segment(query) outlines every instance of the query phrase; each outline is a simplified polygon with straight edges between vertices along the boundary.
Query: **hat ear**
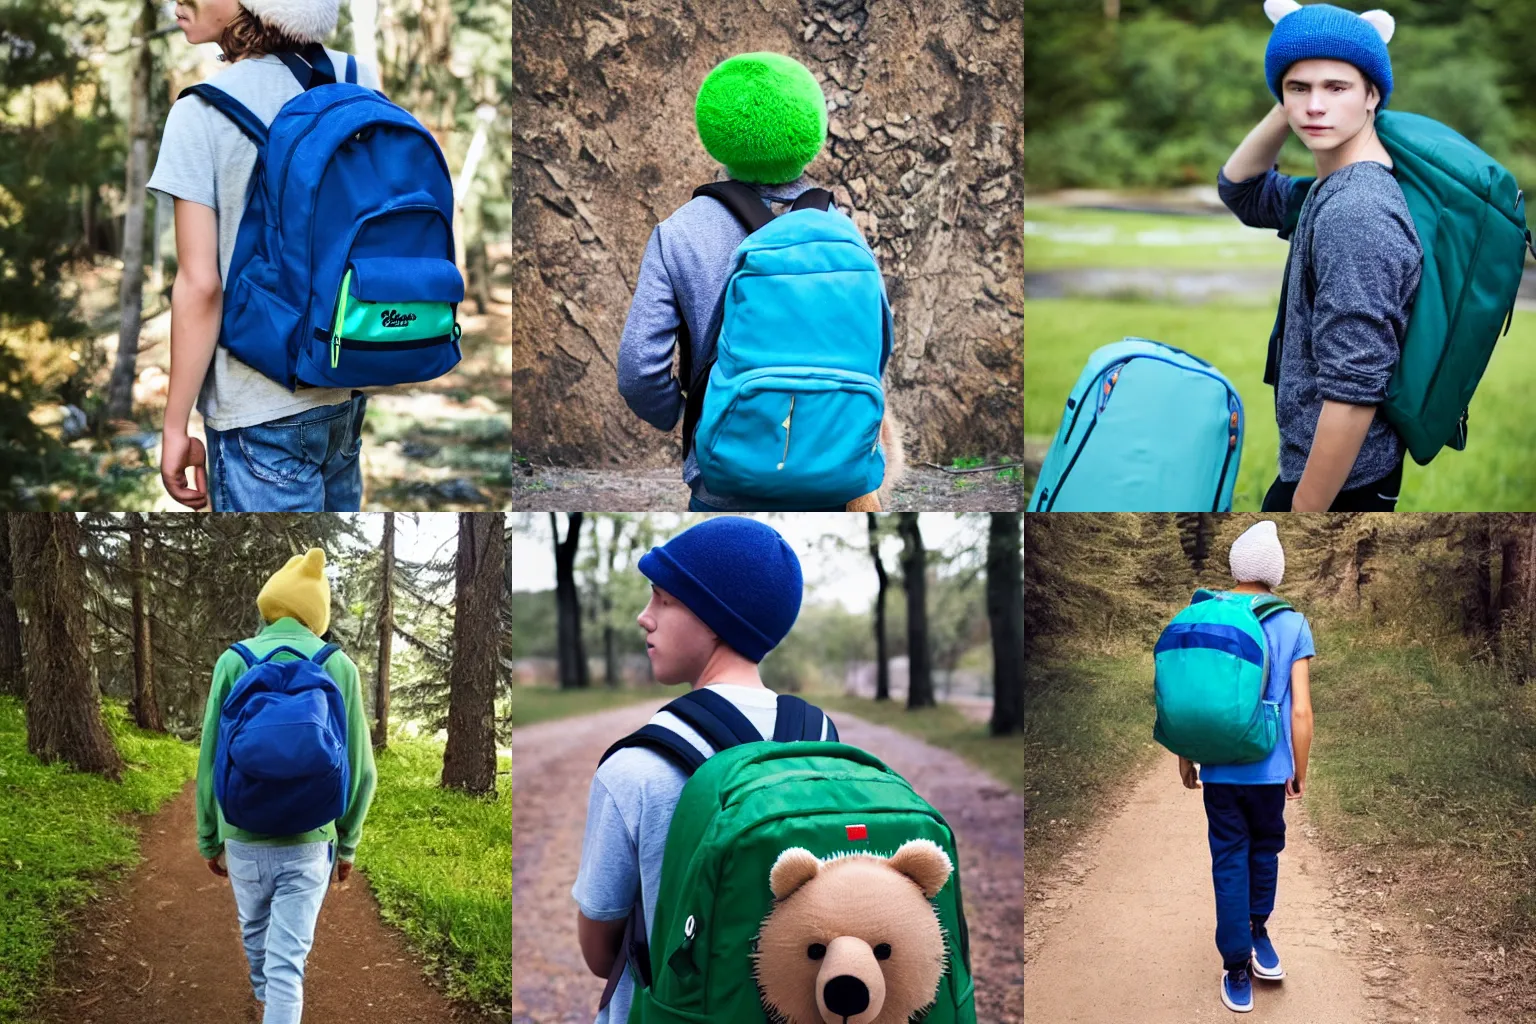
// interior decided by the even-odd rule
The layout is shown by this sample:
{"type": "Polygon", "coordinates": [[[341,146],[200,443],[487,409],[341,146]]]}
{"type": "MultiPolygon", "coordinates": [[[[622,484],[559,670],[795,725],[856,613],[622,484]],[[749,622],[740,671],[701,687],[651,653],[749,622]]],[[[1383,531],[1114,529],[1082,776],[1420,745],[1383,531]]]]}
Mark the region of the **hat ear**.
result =
{"type": "Polygon", "coordinates": [[[1277,24],[1284,17],[1301,9],[1301,5],[1295,0],[1264,0],[1264,11],[1271,21],[1277,24]]]}
{"type": "Polygon", "coordinates": [[[784,849],[776,859],[770,874],[770,887],[775,898],[780,900],[785,899],[818,874],[820,869],[820,861],[808,850],[798,847],[784,849]]]}
{"type": "Polygon", "coordinates": [[[1372,25],[1381,37],[1384,44],[1390,42],[1395,30],[1395,18],[1384,10],[1374,9],[1363,13],[1359,16],[1372,25]]]}
{"type": "Polygon", "coordinates": [[[924,839],[914,839],[903,844],[888,860],[891,866],[914,881],[921,889],[925,897],[931,899],[941,890],[952,872],[952,864],[946,852],[934,842],[924,839]]]}

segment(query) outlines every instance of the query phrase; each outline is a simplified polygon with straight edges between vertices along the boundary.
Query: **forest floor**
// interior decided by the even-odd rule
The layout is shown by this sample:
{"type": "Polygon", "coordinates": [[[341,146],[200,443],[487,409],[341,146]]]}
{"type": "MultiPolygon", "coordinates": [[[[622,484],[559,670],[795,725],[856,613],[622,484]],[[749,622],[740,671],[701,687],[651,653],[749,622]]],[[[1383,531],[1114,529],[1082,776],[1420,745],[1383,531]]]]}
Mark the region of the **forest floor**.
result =
{"type": "MultiPolygon", "coordinates": [[[[229,882],[212,874],[195,847],[195,788],[191,785],[158,813],[143,820],[142,864],[85,912],[80,926],[57,950],[56,992],[40,1004],[33,1019],[36,1024],[256,1024],[261,1016],[252,995],[229,882]]],[[[324,901],[305,977],[305,1017],[337,1024],[491,1024],[492,1018],[478,1011],[451,1004],[426,981],[422,965],[409,952],[400,936],[382,922],[364,873],[355,872],[345,884],[333,884],[324,901]]]]}
{"type": "MultiPolygon", "coordinates": [[[[646,469],[578,469],[522,463],[512,479],[512,509],[542,511],[597,509],[612,511],[639,511],[686,510],[689,494],[677,467],[646,469]]],[[[952,474],[928,467],[910,466],[895,489],[890,511],[998,511],[1023,510],[1023,489],[1020,481],[999,479],[997,473],[952,474]]]]}
{"type": "MultiPolygon", "coordinates": [[[[460,307],[463,358],[454,371],[436,380],[377,393],[369,396],[362,452],[364,483],[363,510],[481,510],[506,508],[512,471],[509,443],[511,424],[511,305],[509,247],[500,245],[489,253],[493,271],[489,305],[481,315],[470,300],[460,307]]],[[[183,510],[164,491],[158,478],[159,441],[169,380],[170,311],[146,286],[145,307],[151,314],[142,323],[134,393],[134,420],[107,424],[104,439],[78,439],[73,446],[99,454],[102,472],[147,469],[135,494],[124,498],[122,506],[167,511],[183,510]]],[[[83,315],[90,324],[101,361],[92,376],[92,394],[104,395],[116,356],[118,336],[117,268],[103,265],[75,282],[83,315]]],[[[57,406],[34,415],[58,436],[64,411],[57,406]]],[[[204,437],[201,416],[193,410],[189,432],[204,437]]]]}
{"type": "MultiPolygon", "coordinates": [[[[616,738],[641,726],[663,703],[654,701],[513,730],[514,790],[514,1024],[584,1024],[592,1018],[603,985],[586,970],[576,941],[571,890],[579,864],[586,802],[593,771],[603,751],[616,738]]],[[[1020,937],[1024,931],[1022,850],[1024,806],[1022,797],[953,753],[928,745],[902,732],[840,713],[836,716],[842,740],[870,751],[897,771],[942,812],[956,833],[966,894],[978,1018],[991,1024],[1020,1024],[1023,1020],[1023,964],[1020,937]]]]}
{"type": "MultiPolygon", "coordinates": [[[[1202,794],[1183,789],[1170,756],[1126,779],[1121,806],[1080,841],[1045,878],[1032,875],[1026,944],[1026,995],[1032,1017],[1060,1024],[1111,1024],[1133,1019],[1146,1024],[1183,1024],[1230,1019],[1218,992],[1221,963],[1214,944],[1215,916],[1202,794]]],[[[1424,928],[1361,902],[1340,866],[1322,851],[1301,802],[1288,805],[1287,845],[1281,857],[1277,907],[1268,925],[1286,971],[1285,981],[1255,983],[1256,1018],[1280,1024],[1462,1024],[1471,1020],[1451,985],[1451,968],[1426,950],[1424,928]]]]}

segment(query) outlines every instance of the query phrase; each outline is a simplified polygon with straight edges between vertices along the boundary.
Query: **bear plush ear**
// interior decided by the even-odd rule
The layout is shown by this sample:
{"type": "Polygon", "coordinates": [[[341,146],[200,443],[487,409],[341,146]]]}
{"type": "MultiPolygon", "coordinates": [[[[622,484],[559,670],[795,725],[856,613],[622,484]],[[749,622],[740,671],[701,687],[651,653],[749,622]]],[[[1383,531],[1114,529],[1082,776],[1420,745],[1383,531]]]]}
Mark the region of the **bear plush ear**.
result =
{"type": "Polygon", "coordinates": [[[1384,44],[1390,42],[1395,30],[1395,19],[1388,12],[1379,9],[1363,12],[1360,16],[1374,27],[1380,35],[1384,44]]]}
{"type": "Polygon", "coordinates": [[[1295,0],[1264,0],[1264,10],[1272,23],[1277,23],[1284,17],[1300,9],[1300,4],[1295,0]]]}
{"type": "Polygon", "coordinates": [[[770,887],[775,898],[781,900],[787,897],[816,876],[820,869],[820,861],[808,850],[798,847],[792,847],[786,849],[778,856],[770,873],[770,887]]]}
{"type": "Polygon", "coordinates": [[[943,888],[952,871],[952,864],[948,856],[941,847],[929,840],[917,839],[904,843],[888,860],[891,866],[917,883],[925,896],[931,899],[943,888]]]}

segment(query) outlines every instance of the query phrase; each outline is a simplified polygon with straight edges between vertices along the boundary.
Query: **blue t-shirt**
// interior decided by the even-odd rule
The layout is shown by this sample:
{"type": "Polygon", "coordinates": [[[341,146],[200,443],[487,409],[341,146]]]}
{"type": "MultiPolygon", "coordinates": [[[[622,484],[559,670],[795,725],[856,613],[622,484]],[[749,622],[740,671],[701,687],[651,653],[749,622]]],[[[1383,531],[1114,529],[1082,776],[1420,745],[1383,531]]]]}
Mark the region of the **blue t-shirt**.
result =
{"type": "Polygon", "coordinates": [[[1236,765],[1201,765],[1200,777],[1203,782],[1251,785],[1285,783],[1295,775],[1292,742],[1292,695],[1290,681],[1293,662],[1315,656],[1313,640],[1306,618],[1298,612],[1291,610],[1276,613],[1263,621],[1269,656],[1269,677],[1265,700],[1280,700],[1282,734],[1269,756],[1262,761],[1236,765]]]}

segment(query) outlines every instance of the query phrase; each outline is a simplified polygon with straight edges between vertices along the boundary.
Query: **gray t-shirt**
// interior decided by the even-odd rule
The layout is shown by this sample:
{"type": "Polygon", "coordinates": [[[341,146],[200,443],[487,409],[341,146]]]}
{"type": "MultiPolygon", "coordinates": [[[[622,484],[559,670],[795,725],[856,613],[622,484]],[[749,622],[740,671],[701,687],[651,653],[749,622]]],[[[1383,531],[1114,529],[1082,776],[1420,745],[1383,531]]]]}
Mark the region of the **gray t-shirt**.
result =
{"type": "MultiPolygon", "coordinates": [[[[614,754],[597,770],[591,786],[580,867],[571,892],[583,915],[594,921],[624,920],[637,903],[643,906],[646,934],[650,935],[668,829],[687,777],[681,769],[648,748],[627,748],[614,754]]],[[[713,683],[709,688],[734,704],[766,739],[774,734],[777,694],[767,689],[713,683]]],[[[627,971],[607,1009],[597,1014],[594,1024],[620,1024],[628,1020],[634,985],[627,971]]],[[[712,750],[702,736],[671,713],[662,711],[650,720],[683,736],[707,756],[712,750]]]]}
{"type": "MultiPolygon", "coordinates": [[[[217,212],[221,280],[228,286],[228,274],[256,156],[256,147],[232,122],[196,96],[178,100],[169,111],[155,168],[147,186],[160,203],[180,199],[206,205],[217,212]]],[[[312,408],[350,401],[349,390],[302,388],[295,394],[232,356],[224,346],[217,345],[196,404],[207,425],[216,430],[230,430],[283,418],[312,408]]],[[[209,83],[231,94],[269,126],[281,108],[302,91],[296,78],[278,56],[266,55],[240,60],[209,79],[209,83]]],[[[363,87],[380,88],[376,70],[359,62],[358,81],[363,87]]],[[[339,78],[345,74],[346,54],[327,49],[339,78]]]]}
{"type": "MultiPolygon", "coordinates": [[[[1276,405],[1280,441],[1279,476],[1286,483],[1298,481],[1304,470],[1324,400],[1379,407],[1398,359],[1422,268],[1422,249],[1400,185],[1389,167],[1374,161],[1360,161],[1333,171],[1311,188],[1291,239],[1276,405]]],[[[1273,169],[1244,181],[1234,183],[1218,172],[1218,189],[1224,202],[1246,225],[1282,229],[1295,185],[1294,179],[1273,169]]],[[[1378,409],[1343,488],[1350,489],[1377,481],[1394,471],[1403,456],[1404,443],[1378,409]]]]}

